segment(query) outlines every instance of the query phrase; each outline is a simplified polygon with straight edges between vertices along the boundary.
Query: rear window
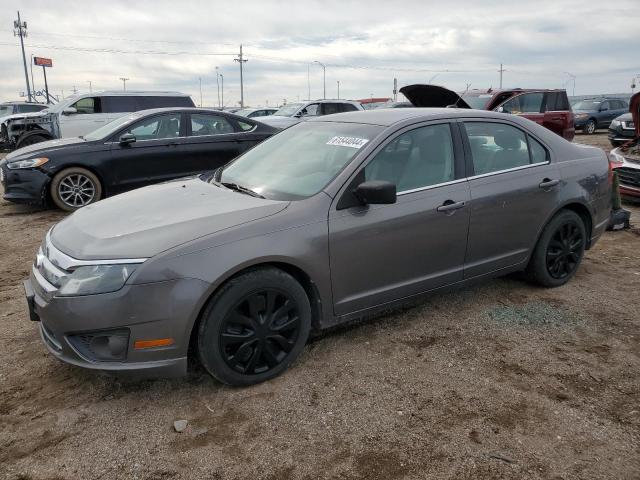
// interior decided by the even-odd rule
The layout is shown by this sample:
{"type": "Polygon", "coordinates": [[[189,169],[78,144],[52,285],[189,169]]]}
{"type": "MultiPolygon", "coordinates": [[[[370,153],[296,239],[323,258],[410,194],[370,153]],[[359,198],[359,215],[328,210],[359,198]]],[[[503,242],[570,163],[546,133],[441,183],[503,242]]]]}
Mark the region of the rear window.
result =
{"type": "Polygon", "coordinates": [[[344,103],[340,105],[340,111],[342,112],[357,111],[358,109],[353,105],[348,103],[344,103]]]}
{"type": "Polygon", "coordinates": [[[137,106],[137,110],[140,110],[169,107],[195,107],[195,105],[190,97],[178,96],[140,96],[136,98],[137,106]]]}
{"type": "Polygon", "coordinates": [[[47,105],[18,105],[18,112],[20,113],[37,112],[47,108],[47,105]]]}
{"type": "Polygon", "coordinates": [[[567,96],[566,92],[562,91],[563,92],[548,92],[546,95],[545,111],[566,111],[571,110],[570,104],[567,96]]]}

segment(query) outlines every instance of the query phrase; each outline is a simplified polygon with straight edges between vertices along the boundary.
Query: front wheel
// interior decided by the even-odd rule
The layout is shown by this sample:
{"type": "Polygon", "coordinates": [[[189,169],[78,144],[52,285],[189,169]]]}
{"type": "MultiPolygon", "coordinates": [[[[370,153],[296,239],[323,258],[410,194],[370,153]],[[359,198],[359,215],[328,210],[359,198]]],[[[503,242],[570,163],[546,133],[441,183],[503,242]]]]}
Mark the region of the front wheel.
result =
{"type": "Polygon", "coordinates": [[[63,170],[55,175],[51,183],[51,197],[56,206],[65,211],[74,211],[96,201],[100,200],[102,193],[101,183],[96,175],[83,168],[75,167],[63,170]]]}
{"type": "Polygon", "coordinates": [[[574,276],[582,259],[586,244],[586,231],[584,223],[580,216],[571,210],[563,210],[553,217],[542,232],[526,270],[528,277],[534,282],[545,287],[557,287],[565,284],[574,276]]]}
{"type": "Polygon", "coordinates": [[[596,130],[596,123],[594,119],[589,119],[583,128],[584,133],[589,134],[594,134],[596,130]]]}
{"type": "Polygon", "coordinates": [[[311,307],[305,290],[292,276],[283,271],[273,268],[263,268],[248,272],[232,279],[213,296],[203,314],[198,333],[197,350],[202,365],[213,377],[226,384],[236,386],[252,385],[272,378],[283,372],[300,355],[307,341],[311,326],[311,307]]]}

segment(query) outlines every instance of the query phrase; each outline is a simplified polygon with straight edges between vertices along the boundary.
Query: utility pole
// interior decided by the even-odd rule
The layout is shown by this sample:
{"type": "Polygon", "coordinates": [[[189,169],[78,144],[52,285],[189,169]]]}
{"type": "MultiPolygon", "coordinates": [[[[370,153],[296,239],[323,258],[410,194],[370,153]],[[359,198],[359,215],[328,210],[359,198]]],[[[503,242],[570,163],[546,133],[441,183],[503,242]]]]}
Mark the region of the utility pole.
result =
{"type": "Polygon", "coordinates": [[[77,91],[78,92],[76,87],[74,84],[72,91],[73,91],[73,95],[77,95],[77,91]]]}
{"type": "Polygon", "coordinates": [[[502,62],[500,65],[500,69],[498,71],[500,75],[499,88],[502,89],[503,81],[503,72],[506,71],[503,67],[503,66],[502,62]]]}
{"type": "Polygon", "coordinates": [[[393,87],[393,101],[396,102],[397,100],[397,90],[398,92],[397,83],[397,78],[394,78],[393,87]]]}
{"type": "Polygon", "coordinates": [[[224,77],[222,73],[220,73],[221,85],[221,109],[224,109],[224,77]]]}
{"type": "Polygon", "coordinates": [[[122,77],[118,78],[123,82],[123,91],[126,91],[126,81],[130,80],[129,79],[129,78],[122,77]]]}
{"type": "Polygon", "coordinates": [[[310,89],[310,64],[307,64],[307,75],[308,91],[307,100],[311,100],[310,89]]]}
{"type": "Polygon", "coordinates": [[[90,93],[92,93],[92,81],[88,81],[90,90],[90,93]]]}
{"type": "Polygon", "coordinates": [[[221,108],[220,95],[220,88],[219,75],[218,71],[219,67],[217,66],[215,66],[216,78],[217,88],[217,92],[218,108],[221,108]]]}
{"type": "Polygon", "coordinates": [[[318,61],[314,61],[314,63],[316,63],[320,65],[323,69],[323,99],[326,99],[326,66],[322,63],[318,61]]]}
{"type": "Polygon", "coordinates": [[[248,60],[243,58],[243,48],[241,43],[240,48],[240,52],[238,58],[234,59],[234,61],[238,61],[240,66],[240,79],[241,97],[240,104],[241,108],[244,108],[244,103],[243,80],[243,64],[247,62],[247,61],[248,60]]]}
{"type": "Polygon", "coordinates": [[[201,109],[202,107],[202,84],[201,77],[199,77],[199,81],[200,99],[200,103],[199,105],[201,109]]]}
{"type": "Polygon", "coordinates": [[[33,90],[33,95],[35,101],[36,99],[36,90],[33,73],[33,71],[34,57],[32,53],[30,56],[30,67],[31,83],[31,87],[33,90]]]}
{"type": "Polygon", "coordinates": [[[338,79],[337,84],[337,99],[340,99],[340,82],[338,79]]]}
{"type": "Polygon", "coordinates": [[[25,77],[27,89],[28,102],[32,102],[32,96],[27,69],[26,58],[23,39],[27,36],[27,23],[21,21],[19,10],[17,13],[18,19],[14,23],[14,36],[19,36],[21,45],[23,61],[25,77]]]}

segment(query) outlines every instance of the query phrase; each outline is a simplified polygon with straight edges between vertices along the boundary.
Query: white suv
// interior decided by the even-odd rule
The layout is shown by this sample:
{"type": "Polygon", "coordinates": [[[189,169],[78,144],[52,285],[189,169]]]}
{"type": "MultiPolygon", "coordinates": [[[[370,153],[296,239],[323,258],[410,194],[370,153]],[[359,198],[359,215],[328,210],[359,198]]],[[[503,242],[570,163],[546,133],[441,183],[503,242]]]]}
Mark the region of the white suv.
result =
{"type": "Polygon", "coordinates": [[[176,92],[112,92],[106,91],[69,97],[59,103],[39,112],[16,114],[3,118],[0,127],[0,143],[11,149],[18,148],[52,139],[82,136],[127,113],[147,109],[169,107],[196,107],[188,95],[176,92]]]}
{"type": "Polygon", "coordinates": [[[360,103],[354,101],[344,100],[317,100],[287,104],[283,106],[271,116],[260,118],[260,122],[278,128],[285,128],[310,118],[324,115],[363,110],[363,108],[360,103]]]}

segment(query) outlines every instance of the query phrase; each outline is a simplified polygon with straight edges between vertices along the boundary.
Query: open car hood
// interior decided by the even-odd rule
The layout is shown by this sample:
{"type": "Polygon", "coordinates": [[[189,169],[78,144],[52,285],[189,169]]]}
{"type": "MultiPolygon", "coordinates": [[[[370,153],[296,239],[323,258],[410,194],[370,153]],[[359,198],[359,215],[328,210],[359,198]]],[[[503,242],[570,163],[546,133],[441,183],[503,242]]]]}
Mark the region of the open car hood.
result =
{"type": "Polygon", "coordinates": [[[640,138],[640,91],[631,97],[630,102],[630,110],[634,124],[635,128],[635,134],[636,138],[640,138]]]}
{"type": "Polygon", "coordinates": [[[471,108],[456,92],[440,86],[435,85],[415,84],[402,87],[399,91],[416,107],[443,108],[447,107],[466,108],[471,108]]]}

